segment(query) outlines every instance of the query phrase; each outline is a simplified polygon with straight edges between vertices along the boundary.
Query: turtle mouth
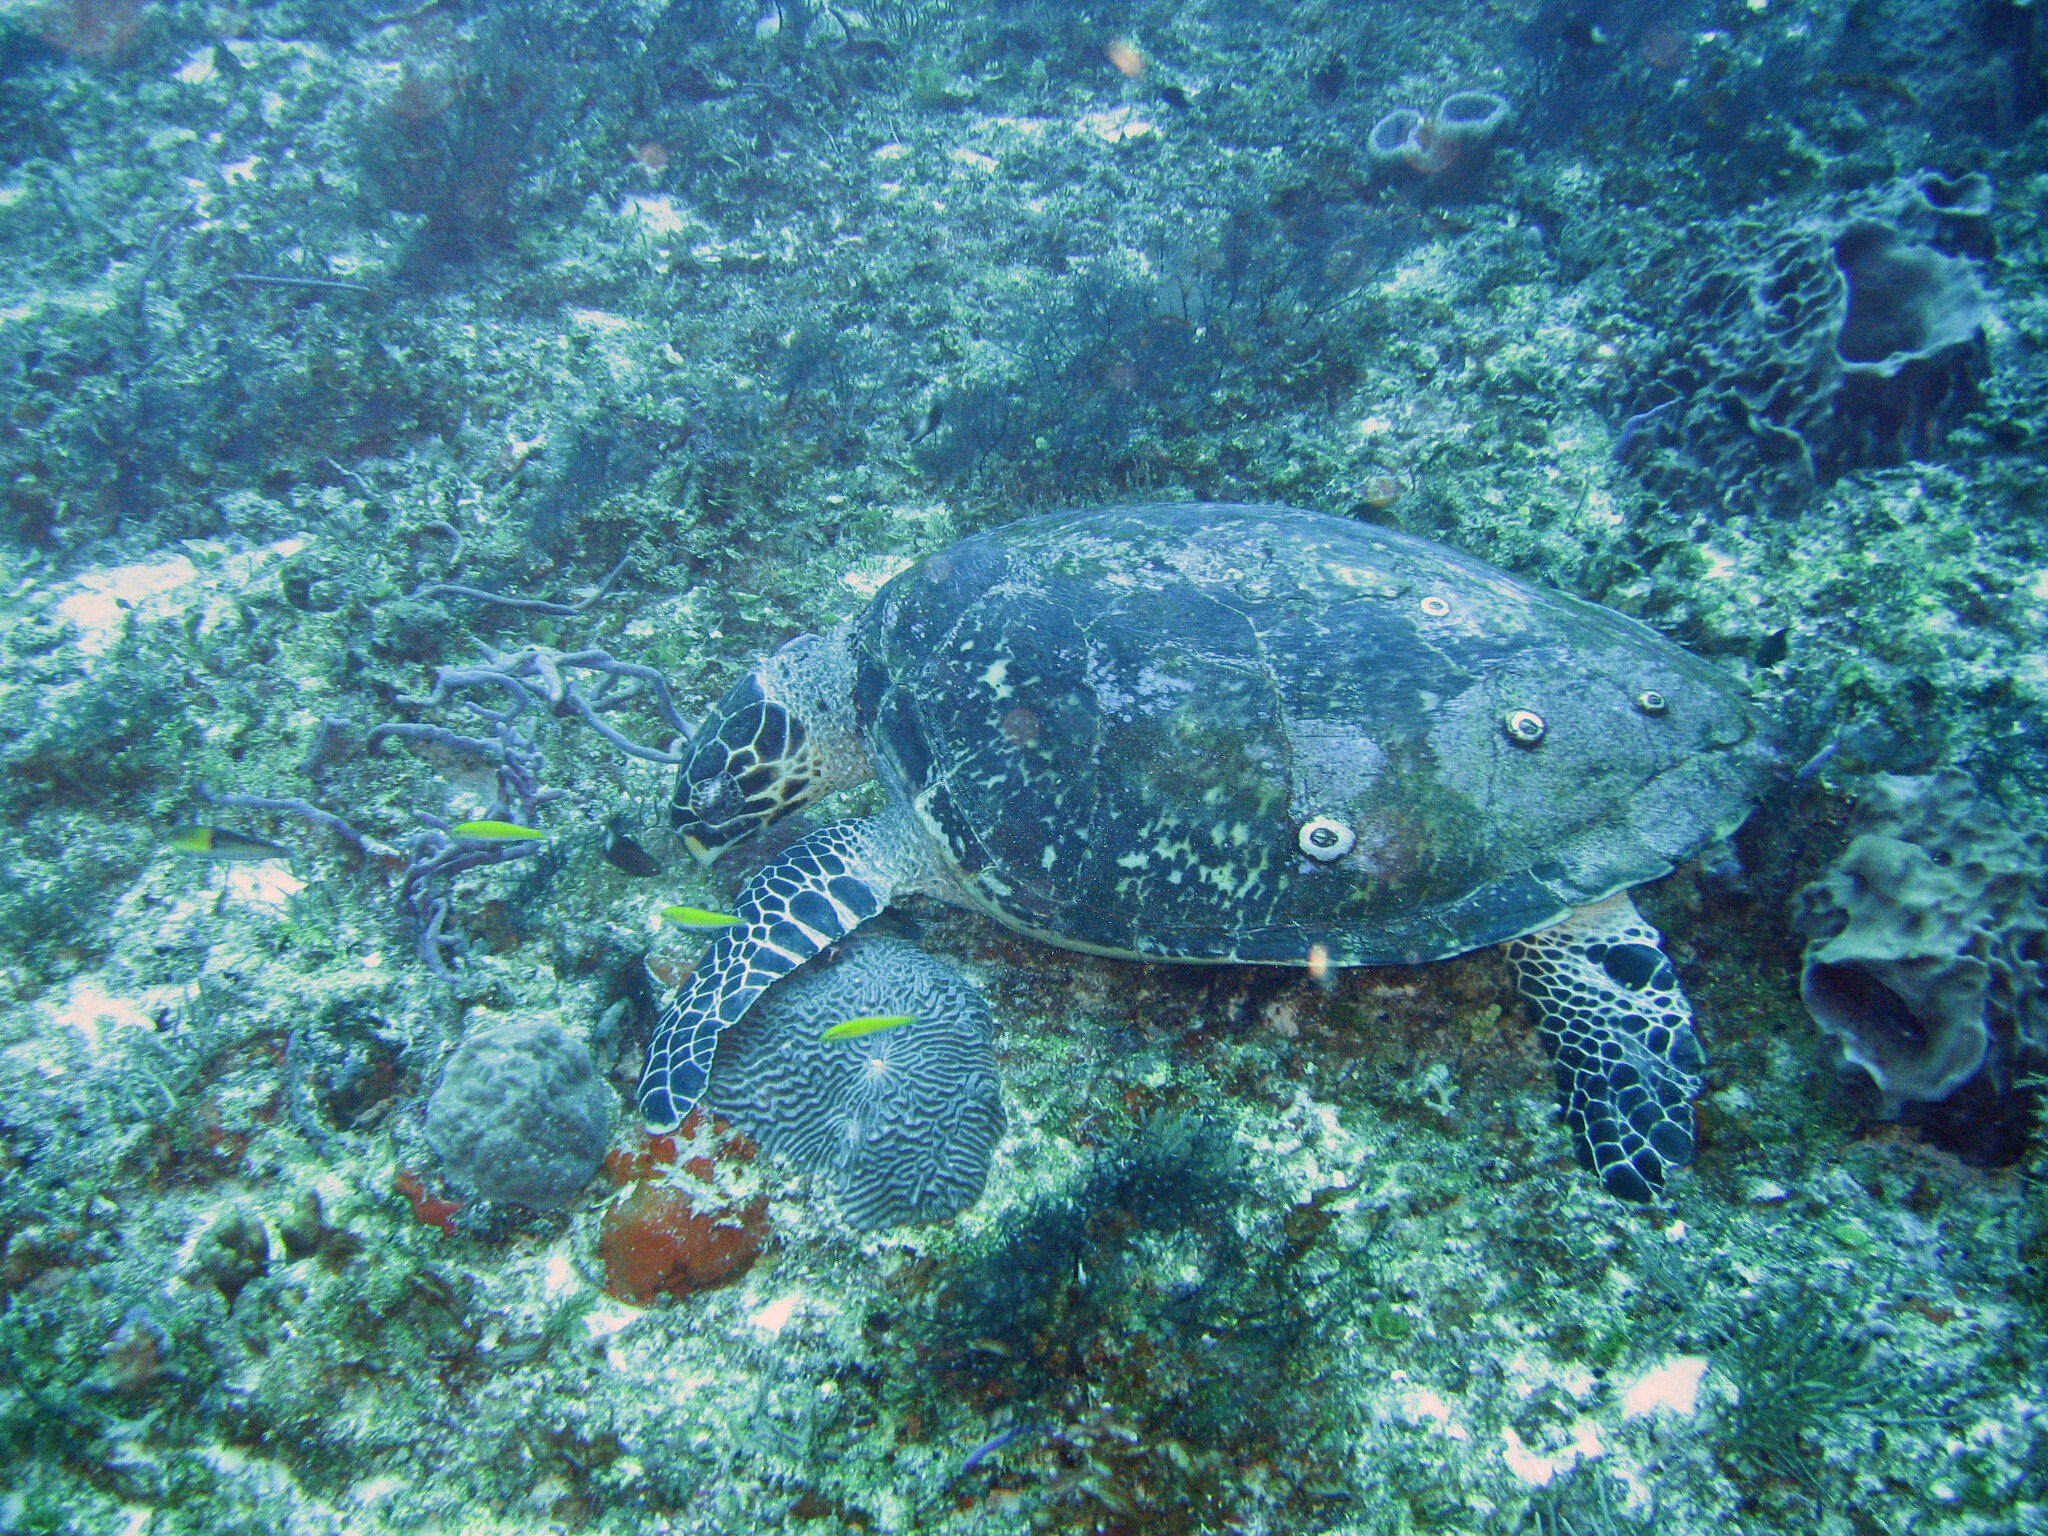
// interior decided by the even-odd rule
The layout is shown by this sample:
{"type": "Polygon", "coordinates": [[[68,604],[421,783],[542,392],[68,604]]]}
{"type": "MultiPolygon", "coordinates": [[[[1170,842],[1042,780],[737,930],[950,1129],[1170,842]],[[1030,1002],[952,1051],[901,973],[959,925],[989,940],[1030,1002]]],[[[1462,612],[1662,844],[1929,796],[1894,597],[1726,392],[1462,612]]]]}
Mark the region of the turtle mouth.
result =
{"type": "Polygon", "coordinates": [[[712,864],[731,846],[762,825],[761,819],[742,816],[732,816],[716,819],[704,818],[694,819],[678,829],[679,839],[697,864],[706,867],[712,864]]]}
{"type": "Polygon", "coordinates": [[[722,772],[693,783],[676,819],[676,828],[686,848],[700,865],[708,865],[758,821],[739,782],[731,774],[722,772]]]}

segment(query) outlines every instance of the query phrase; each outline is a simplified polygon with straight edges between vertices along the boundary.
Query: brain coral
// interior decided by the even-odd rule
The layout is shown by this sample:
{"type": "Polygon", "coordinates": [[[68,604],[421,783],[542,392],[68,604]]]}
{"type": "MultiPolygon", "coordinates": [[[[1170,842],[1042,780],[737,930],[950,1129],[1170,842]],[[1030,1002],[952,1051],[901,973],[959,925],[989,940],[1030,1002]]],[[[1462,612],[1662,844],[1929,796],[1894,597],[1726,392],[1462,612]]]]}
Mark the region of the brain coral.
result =
{"type": "Polygon", "coordinates": [[[449,1059],[427,1110],[425,1132],[455,1181],[484,1198],[549,1210],[566,1204],[596,1172],[609,1139],[613,1096],[596,1072],[590,1054],[580,1041],[552,1024],[514,1021],[472,1034],[449,1059]]]}
{"type": "Polygon", "coordinates": [[[1616,451],[1654,492],[1692,508],[1791,513],[1845,471],[1927,457],[1939,451],[1951,426],[1976,403],[1989,363],[1983,330],[1991,312],[1975,262],[1991,253],[1991,184],[1978,174],[1952,181],[1924,172],[1795,220],[1742,224],[1706,259],[1634,391],[1616,451]]]}
{"type": "Polygon", "coordinates": [[[766,1152],[826,1181],[843,1218],[863,1230],[945,1218],[978,1200],[1004,1120],[991,1040],[993,1026],[979,993],[952,967],[901,941],[872,937],[848,944],[834,964],[810,966],[777,985],[720,1043],[706,1102],[757,1141],[766,1152]],[[852,1017],[909,1014],[913,1022],[848,1039],[824,1041],[823,1031],[852,1017]]]}
{"type": "Polygon", "coordinates": [[[1942,1101],[1984,1070],[2008,1088],[2013,1066],[2048,1054],[2048,835],[2017,829],[2002,808],[1979,793],[1968,775],[1952,769],[1924,777],[1879,775],[1852,815],[1852,842],[1821,878],[1793,896],[1794,926],[1807,936],[1801,991],[1815,1021],[1876,1084],[1892,1117],[1908,1102],[1942,1101]]]}

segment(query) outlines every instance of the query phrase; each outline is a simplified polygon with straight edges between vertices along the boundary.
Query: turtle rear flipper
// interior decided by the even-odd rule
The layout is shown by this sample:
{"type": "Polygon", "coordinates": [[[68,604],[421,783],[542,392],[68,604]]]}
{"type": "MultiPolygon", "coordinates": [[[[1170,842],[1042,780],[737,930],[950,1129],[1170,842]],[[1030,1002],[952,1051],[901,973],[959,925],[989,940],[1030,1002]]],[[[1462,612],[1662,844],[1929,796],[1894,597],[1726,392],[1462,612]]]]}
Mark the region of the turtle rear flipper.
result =
{"type": "Polygon", "coordinates": [[[909,883],[920,862],[919,843],[906,824],[906,813],[894,807],[866,820],[836,824],[808,834],[748,879],[735,906],[738,923],[723,930],[658,1021],[636,1094],[649,1133],[672,1132],[703,1094],[720,1033],[743,1017],[756,998],[772,984],[882,910],[909,883]]]}
{"type": "Polygon", "coordinates": [[[1576,911],[1561,923],[1508,944],[1522,997],[1530,1004],[1542,1039],[1553,1055],[1558,1090],[1578,1158],[1618,1197],[1639,1201],[1654,1200],[1670,1170],[1690,1164],[1695,1150],[1692,1103],[1705,1062],[1693,1025],[1692,1010],[1660,945],[1660,934],[1642,919],[1625,893],[1576,911]]]}

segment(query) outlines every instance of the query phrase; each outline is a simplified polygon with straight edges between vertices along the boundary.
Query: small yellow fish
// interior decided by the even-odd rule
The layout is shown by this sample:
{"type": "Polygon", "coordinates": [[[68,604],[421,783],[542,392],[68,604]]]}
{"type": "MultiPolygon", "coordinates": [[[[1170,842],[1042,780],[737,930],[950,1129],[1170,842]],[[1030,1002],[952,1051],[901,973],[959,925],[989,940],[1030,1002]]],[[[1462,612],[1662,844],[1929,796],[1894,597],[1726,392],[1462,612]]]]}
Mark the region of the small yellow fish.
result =
{"type": "Polygon", "coordinates": [[[290,857],[291,851],[282,845],[257,837],[207,825],[197,824],[173,827],[166,838],[170,847],[184,854],[220,861],[253,860],[290,857]]]}
{"type": "Polygon", "coordinates": [[[659,915],[667,921],[688,927],[726,927],[740,925],[743,920],[737,917],[708,911],[688,906],[674,906],[662,910],[659,915]]]}
{"type": "Polygon", "coordinates": [[[830,1027],[823,1032],[820,1038],[826,1041],[849,1039],[913,1023],[915,1016],[903,1015],[873,1015],[855,1017],[830,1027]]]}
{"type": "Polygon", "coordinates": [[[509,842],[546,839],[547,834],[534,829],[503,821],[491,820],[475,820],[457,824],[450,829],[449,836],[465,840],[487,842],[509,842]]]}

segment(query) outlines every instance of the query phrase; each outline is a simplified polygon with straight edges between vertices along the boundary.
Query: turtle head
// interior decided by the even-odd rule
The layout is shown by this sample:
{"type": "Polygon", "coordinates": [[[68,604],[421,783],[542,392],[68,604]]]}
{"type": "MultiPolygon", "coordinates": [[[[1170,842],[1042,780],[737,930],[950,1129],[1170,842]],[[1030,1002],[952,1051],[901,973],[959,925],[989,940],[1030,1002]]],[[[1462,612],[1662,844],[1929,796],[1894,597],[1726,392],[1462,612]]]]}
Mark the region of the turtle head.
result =
{"type": "Polygon", "coordinates": [[[803,636],[794,640],[739,679],[694,733],[672,797],[671,823],[698,862],[709,865],[728,846],[869,773],[850,721],[851,710],[833,657],[845,655],[838,637],[803,636]]]}

